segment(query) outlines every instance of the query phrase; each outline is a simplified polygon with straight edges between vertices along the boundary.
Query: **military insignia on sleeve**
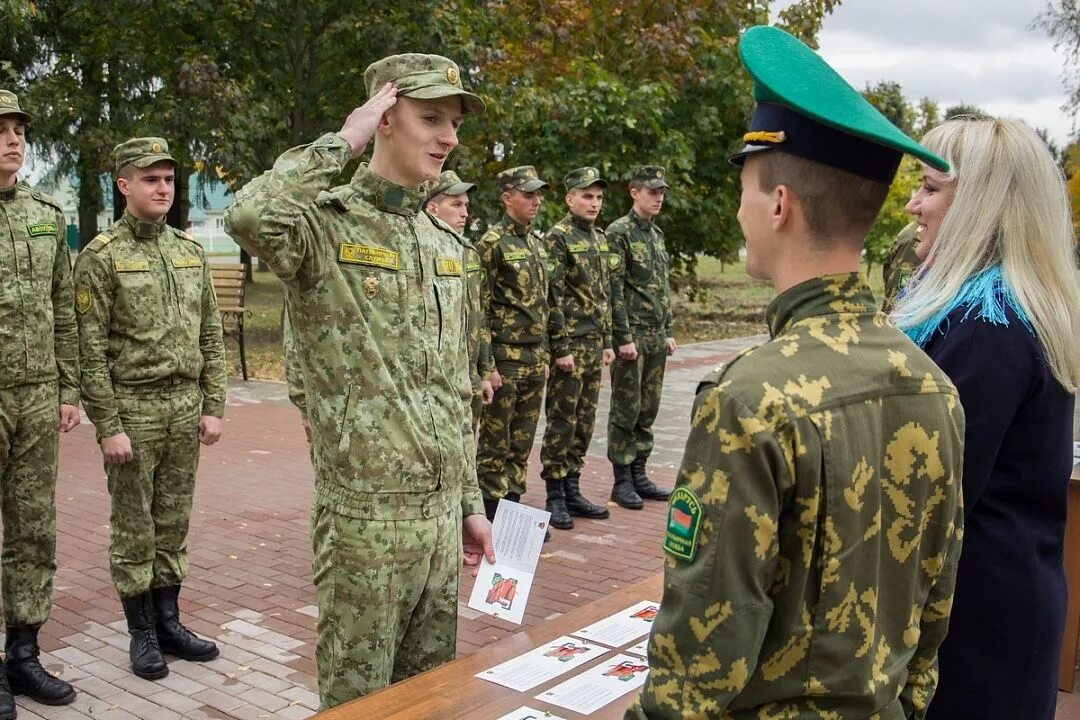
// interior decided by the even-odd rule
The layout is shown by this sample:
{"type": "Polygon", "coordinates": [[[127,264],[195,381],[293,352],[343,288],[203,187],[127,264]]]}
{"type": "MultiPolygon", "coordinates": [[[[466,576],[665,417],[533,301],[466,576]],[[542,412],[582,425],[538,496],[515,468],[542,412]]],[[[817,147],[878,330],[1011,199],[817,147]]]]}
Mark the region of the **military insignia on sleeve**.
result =
{"type": "Polygon", "coordinates": [[[373,276],[367,276],[362,282],[363,289],[367,298],[372,299],[376,297],[380,288],[380,282],[378,278],[373,276]]]}
{"type": "Polygon", "coordinates": [[[702,517],[702,506],[693,491],[685,487],[677,487],[669,498],[667,522],[664,544],[665,551],[674,556],[692,562],[695,558],[702,517]]]}
{"type": "Polygon", "coordinates": [[[453,67],[449,67],[446,72],[447,79],[452,85],[457,85],[460,79],[459,73],[457,69],[453,67]]]}
{"type": "Polygon", "coordinates": [[[93,301],[91,291],[88,285],[81,284],[76,287],[76,309],[81,314],[85,314],[91,307],[93,301]]]}
{"type": "Polygon", "coordinates": [[[52,223],[40,223],[27,226],[27,232],[29,236],[55,235],[57,229],[56,224],[52,223]]]}
{"type": "Polygon", "coordinates": [[[440,276],[462,276],[462,262],[454,258],[440,257],[436,257],[436,274],[440,276]]]}

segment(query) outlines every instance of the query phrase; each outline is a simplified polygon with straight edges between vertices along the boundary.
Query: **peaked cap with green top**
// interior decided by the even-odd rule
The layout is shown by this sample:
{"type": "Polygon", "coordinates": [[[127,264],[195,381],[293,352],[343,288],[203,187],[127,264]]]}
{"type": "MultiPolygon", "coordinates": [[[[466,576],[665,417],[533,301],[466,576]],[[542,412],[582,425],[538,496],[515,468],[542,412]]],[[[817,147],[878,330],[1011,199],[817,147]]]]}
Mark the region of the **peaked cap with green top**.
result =
{"type": "Polygon", "coordinates": [[[785,31],[769,26],[756,26],[747,30],[739,41],[739,54],[744,66],[754,81],[755,108],[749,131],[744,136],[745,147],[730,160],[740,165],[749,154],[775,149],[834,167],[878,182],[891,183],[905,152],[936,169],[947,173],[948,164],[895,126],[809,47],[785,31]]]}

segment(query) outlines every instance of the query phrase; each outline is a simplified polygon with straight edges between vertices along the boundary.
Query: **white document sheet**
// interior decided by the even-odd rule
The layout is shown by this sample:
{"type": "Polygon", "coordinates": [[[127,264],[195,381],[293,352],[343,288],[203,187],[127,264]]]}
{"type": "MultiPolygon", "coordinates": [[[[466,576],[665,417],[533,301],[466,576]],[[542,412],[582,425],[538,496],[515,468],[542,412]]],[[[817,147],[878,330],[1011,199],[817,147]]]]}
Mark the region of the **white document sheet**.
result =
{"type": "Polygon", "coordinates": [[[500,499],[493,524],[493,542],[496,558],[494,565],[482,559],[467,607],[521,625],[551,513],[517,503],[500,499]]]}
{"type": "Polygon", "coordinates": [[[647,653],[648,639],[647,639],[631,647],[625,649],[623,652],[639,655],[643,657],[647,657],[647,653]]]}
{"type": "Polygon", "coordinates": [[[516,691],[526,691],[559,676],[608,652],[606,648],[589,644],[568,636],[567,635],[494,667],[476,674],[475,677],[490,681],[516,691]]]}
{"type": "Polygon", "coordinates": [[[522,707],[497,719],[498,720],[567,720],[560,716],[554,715],[542,710],[537,710],[523,705],[522,707]]]}
{"type": "Polygon", "coordinates": [[[578,637],[615,648],[623,646],[649,634],[659,607],[659,602],[642,601],[625,610],[603,619],[571,634],[578,637]]]}
{"type": "Polygon", "coordinates": [[[582,714],[588,715],[616,700],[620,697],[641,687],[645,681],[648,671],[647,661],[643,658],[620,654],[535,696],[536,699],[582,714]]]}

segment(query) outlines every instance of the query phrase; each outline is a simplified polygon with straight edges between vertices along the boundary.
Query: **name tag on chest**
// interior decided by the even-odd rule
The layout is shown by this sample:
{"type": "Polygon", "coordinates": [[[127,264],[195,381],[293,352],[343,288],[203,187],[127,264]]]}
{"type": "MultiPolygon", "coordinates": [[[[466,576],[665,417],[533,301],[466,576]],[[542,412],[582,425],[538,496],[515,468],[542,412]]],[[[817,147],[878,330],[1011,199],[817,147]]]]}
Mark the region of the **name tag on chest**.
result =
{"type": "Polygon", "coordinates": [[[146,260],[114,260],[114,267],[115,271],[120,273],[129,272],[150,272],[150,263],[146,260]]]}
{"type": "Polygon", "coordinates": [[[339,245],[339,261],[344,263],[380,267],[397,271],[400,267],[400,254],[389,249],[346,243],[339,245]]]}
{"type": "Polygon", "coordinates": [[[503,252],[503,259],[508,262],[524,260],[529,258],[532,254],[527,250],[520,250],[516,251],[503,252]]]}
{"type": "Polygon", "coordinates": [[[580,241],[582,242],[570,243],[567,244],[567,248],[568,252],[573,253],[583,253],[589,251],[589,243],[586,241],[580,241]]]}
{"type": "Polygon", "coordinates": [[[437,275],[442,276],[456,276],[460,277],[462,274],[462,264],[460,260],[454,258],[442,257],[437,257],[435,261],[435,270],[437,275]]]}
{"type": "Polygon", "coordinates": [[[171,262],[174,268],[196,268],[201,267],[201,262],[198,257],[189,256],[187,257],[183,257],[173,258],[171,262]]]}
{"type": "Polygon", "coordinates": [[[27,234],[32,237],[36,236],[51,235],[55,234],[57,230],[55,223],[40,223],[27,226],[27,234]]]}

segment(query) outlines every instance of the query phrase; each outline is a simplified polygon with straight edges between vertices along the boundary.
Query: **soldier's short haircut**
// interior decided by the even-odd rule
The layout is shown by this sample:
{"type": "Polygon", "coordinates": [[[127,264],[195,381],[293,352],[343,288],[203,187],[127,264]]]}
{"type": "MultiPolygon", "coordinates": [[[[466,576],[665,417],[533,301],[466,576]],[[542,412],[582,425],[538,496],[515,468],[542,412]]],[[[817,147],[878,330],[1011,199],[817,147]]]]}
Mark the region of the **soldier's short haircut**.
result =
{"type": "Polygon", "coordinates": [[[123,167],[117,172],[117,177],[122,178],[130,182],[133,178],[134,174],[134,165],[128,164],[123,167]]]}
{"type": "Polygon", "coordinates": [[[889,191],[889,185],[864,178],[846,171],[779,151],[759,153],[759,187],[764,192],[769,192],[779,185],[785,185],[798,196],[811,239],[815,244],[828,245],[833,237],[851,237],[864,238],[876,219],[889,191]]]}
{"type": "Polygon", "coordinates": [[[629,185],[629,189],[633,190],[636,189],[642,189],[644,186],[644,181],[636,179],[630,181],[629,185]]]}

